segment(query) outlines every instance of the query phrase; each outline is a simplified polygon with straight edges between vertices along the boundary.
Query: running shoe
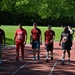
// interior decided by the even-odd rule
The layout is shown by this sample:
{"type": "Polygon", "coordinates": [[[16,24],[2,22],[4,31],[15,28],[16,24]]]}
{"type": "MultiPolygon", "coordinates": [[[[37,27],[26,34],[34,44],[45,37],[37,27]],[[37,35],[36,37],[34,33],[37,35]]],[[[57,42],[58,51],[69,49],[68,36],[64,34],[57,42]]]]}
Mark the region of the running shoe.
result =
{"type": "Polygon", "coordinates": [[[68,59],[68,63],[70,63],[70,59],[68,59]]]}
{"type": "Polygon", "coordinates": [[[62,60],[61,65],[64,65],[66,63],[63,61],[62,60]]]}
{"type": "Polygon", "coordinates": [[[47,58],[46,60],[47,64],[49,61],[47,58]]]}
{"type": "Polygon", "coordinates": [[[0,64],[2,64],[2,59],[0,59],[0,64]]]}
{"type": "Polygon", "coordinates": [[[33,60],[36,60],[36,57],[34,57],[33,60]]]}
{"type": "Polygon", "coordinates": [[[17,59],[16,57],[16,61],[19,61],[18,57],[17,59]]]}
{"type": "Polygon", "coordinates": [[[38,54],[38,60],[40,60],[40,56],[38,54]]]}
{"type": "Polygon", "coordinates": [[[51,57],[51,60],[53,60],[53,57],[51,57]]]}
{"type": "Polygon", "coordinates": [[[24,58],[21,59],[24,60],[24,58]]]}

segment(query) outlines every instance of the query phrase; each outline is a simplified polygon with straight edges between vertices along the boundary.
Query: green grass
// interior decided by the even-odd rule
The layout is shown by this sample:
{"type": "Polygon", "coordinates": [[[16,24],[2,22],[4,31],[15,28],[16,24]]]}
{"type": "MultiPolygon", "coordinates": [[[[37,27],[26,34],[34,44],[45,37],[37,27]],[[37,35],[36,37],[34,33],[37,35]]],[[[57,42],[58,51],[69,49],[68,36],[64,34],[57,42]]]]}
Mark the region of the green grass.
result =
{"type": "MultiPolygon", "coordinates": [[[[12,45],[14,42],[14,34],[16,30],[18,27],[19,26],[1,26],[1,27],[5,32],[6,38],[6,42],[8,45],[12,45]]],[[[61,33],[63,29],[59,27],[52,27],[52,28],[55,32],[55,41],[59,41],[61,33]]],[[[24,26],[22,27],[26,29],[28,34],[27,43],[29,43],[30,39],[31,28],[32,30],[33,26],[32,26],[24,26]]],[[[38,26],[38,28],[40,28],[42,32],[42,41],[44,41],[44,33],[47,29],[46,25],[45,27],[43,26],[38,26]]]]}

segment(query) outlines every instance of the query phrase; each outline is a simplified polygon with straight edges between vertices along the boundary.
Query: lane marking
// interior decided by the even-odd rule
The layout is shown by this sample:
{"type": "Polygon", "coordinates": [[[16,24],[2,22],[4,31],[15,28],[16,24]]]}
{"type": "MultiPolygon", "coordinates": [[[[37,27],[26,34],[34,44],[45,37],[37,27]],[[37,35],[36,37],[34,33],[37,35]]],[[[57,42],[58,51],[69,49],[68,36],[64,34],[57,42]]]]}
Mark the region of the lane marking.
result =
{"type": "Polygon", "coordinates": [[[28,62],[21,66],[19,67],[21,68],[19,68],[10,75],[15,75],[18,71],[25,67],[30,63],[34,60],[32,60],[28,62]]]}
{"type": "Polygon", "coordinates": [[[63,57],[61,56],[54,64],[49,74],[47,75],[52,75],[53,72],[55,67],[60,59],[63,57]]]}
{"type": "MultiPolygon", "coordinates": [[[[47,75],[52,75],[53,72],[55,67],[59,61],[61,58],[62,60],[62,55],[54,64],[49,74],[47,75]]],[[[75,50],[71,51],[72,52],[75,50]]],[[[67,56],[67,53],[66,54],[67,56]]]]}

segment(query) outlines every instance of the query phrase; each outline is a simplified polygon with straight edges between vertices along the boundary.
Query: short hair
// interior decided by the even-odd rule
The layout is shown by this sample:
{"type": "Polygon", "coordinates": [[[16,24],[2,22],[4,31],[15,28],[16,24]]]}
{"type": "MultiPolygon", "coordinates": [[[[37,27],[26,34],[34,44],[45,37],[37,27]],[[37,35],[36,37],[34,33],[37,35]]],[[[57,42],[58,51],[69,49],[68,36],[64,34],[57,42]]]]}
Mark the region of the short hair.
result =
{"type": "Polygon", "coordinates": [[[22,25],[22,23],[19,23],[19,25],[22,25]]]}
{"type": "Polygon", "coordinates": [[[52,25],[48,24],[49,27],[52,27],[50,26],[52,25]]]}
{"type": "Polygon", "coordinates": [[[34,22],[33,25],[37,25],[37,22],[34,22]]]}

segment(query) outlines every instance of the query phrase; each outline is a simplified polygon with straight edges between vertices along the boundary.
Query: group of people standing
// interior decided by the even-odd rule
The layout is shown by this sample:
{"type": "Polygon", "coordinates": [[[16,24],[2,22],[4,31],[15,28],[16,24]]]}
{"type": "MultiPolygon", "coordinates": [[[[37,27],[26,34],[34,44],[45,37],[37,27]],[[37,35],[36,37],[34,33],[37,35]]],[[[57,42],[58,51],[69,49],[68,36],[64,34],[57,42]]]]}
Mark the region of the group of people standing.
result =
{"type": "MultiPolygon", "coordinates": [[[[40,59],[40,45],[42,45],[42,35],[41,30],[37,27],[37,23],[35,22],[34,21],[33,26],[34,27],[31,31],[30,40],[30,44],[32,45],[33,53],[33,60],[36,60],[36,57],[39,61],[40,59]],[[37,54],[37,58],[36,56],[37,54]]],[[[73,32],[71,28],[69,27],[71,26],[65,26],[63,29],[63,33],[62,31],[60,40],[59,45],[62,46],[63,53],[62,57],[62,61],[61,64],[64,64],[65,54],[67,50],[68,56],[68,60],[70,63],[70,52],[72,44],[72,38],[73,32]]],[[[19,24],[19,28],[16,30],[14,38],[14,43],[16,46],[16,61],[19,61],[19,50],[21,46],[22,61],[23,59],[24,61],[24,46],[26,45],[27,37],[27,32],[22,26],[22,24],[19,24]]],[[[46,62],[49,62],[49,52],[51,52],[51,60],[53,60],[53,47],[54,49],[53,45],[54,46],[55,32],[51,29],[51,25],[48,25],[48,29],[44,32],[44,43],[46,47],[46,62]]],[[[0,30],[0,65],[2,62],[2,58],[1,60],[2,56],[2,44],[3,46],[2,41],[3,39],[4,41],[4,46],[5,44],[5,34],[3,30],[1,28],[0,30]]]]}

